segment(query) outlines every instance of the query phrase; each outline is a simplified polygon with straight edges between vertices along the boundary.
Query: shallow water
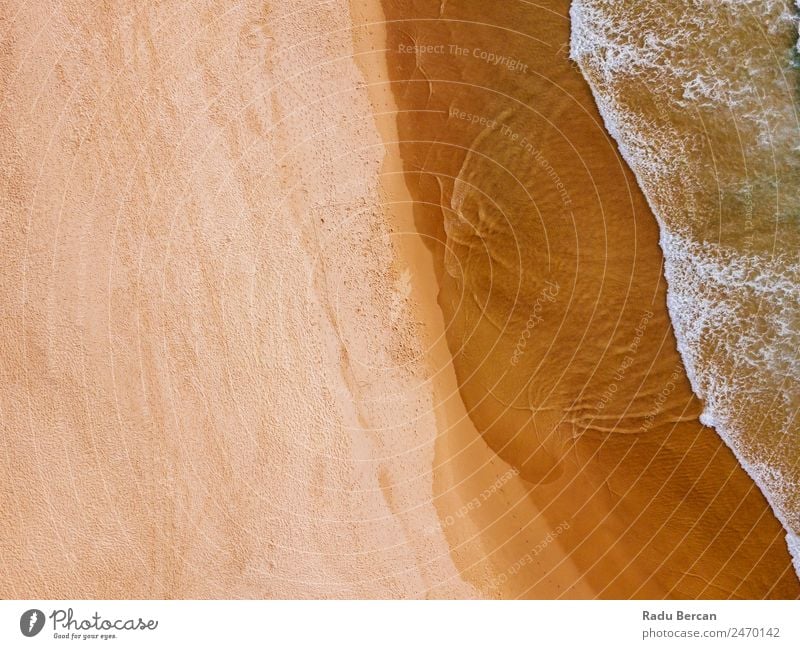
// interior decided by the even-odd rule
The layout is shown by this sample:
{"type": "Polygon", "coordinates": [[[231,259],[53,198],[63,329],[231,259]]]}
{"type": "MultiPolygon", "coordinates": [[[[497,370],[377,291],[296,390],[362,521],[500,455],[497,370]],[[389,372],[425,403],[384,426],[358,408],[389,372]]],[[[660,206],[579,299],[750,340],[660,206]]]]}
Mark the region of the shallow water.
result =
{"type": "MultiPolygon", "coordinates": [[[[789,547],[795,545],[800,522],[800,434],[796,415],[800,406],[800,319],[799,210],[800,134],[797,111],[798,75],[793,63],[797,38],[795,9],[789,1],[639,3],[577,0],[572,7],[572,54],[590,83],[609,132],[615,137],[659,220],[668,286],[668,304],[680,351],[694,391],[705,403],[701,421],[717,430],[766,495],[789,534],[789,547]]],[[[800,571],[800,557],[795,550],[795,565],[800,571]]]]}

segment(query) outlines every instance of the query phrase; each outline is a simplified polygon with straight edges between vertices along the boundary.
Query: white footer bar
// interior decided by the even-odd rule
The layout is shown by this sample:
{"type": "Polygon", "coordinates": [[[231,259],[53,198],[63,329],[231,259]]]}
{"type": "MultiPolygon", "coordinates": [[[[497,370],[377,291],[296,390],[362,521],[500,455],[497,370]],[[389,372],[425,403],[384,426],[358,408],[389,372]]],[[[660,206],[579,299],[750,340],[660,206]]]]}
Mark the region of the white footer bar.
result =
{"type": "Polygon", "coordinates": [[[504,602],[444,601],[358,601],[5,601],[0,603],[0,647],[148,647],[214,646],[245,647],[344,647],[378,649],[443,647],[468,648],[615,647],[800,647],[800,602],[709,601],[697,602],[629,601],[522,601],[504,602]]]}

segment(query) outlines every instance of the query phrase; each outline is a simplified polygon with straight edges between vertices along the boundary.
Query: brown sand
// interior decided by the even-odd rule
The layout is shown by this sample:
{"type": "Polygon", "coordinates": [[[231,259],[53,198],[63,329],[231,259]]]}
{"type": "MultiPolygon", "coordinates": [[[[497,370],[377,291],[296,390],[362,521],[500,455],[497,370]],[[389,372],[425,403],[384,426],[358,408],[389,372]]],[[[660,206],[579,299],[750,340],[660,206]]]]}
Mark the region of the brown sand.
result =
{"type": "Polygon", "coordinates": [[[436,256],[442,310],[463,400],[483,442],[463,429],[448,429],[437,444],[437,504],[459,569],[484,592],[509,597],[544,597],[557,590],[571,597],[591,591],[603,597],[796,597],[799,591],[780,528],[762,496],[714,432],[696,421],[700,410],[681,367],[667,313],[656,224],[634,180],[602,126],[586,84],[568,59],[568,3],[385,0],[389,65],[397,104],[401,153],[415,207],[415,225],[436,256]],[[576,565],[579,577],[571,581],[558,572],[566,561],[576,565]],[[490,472],[484,443],[499,456],[490,472]],[[520,473],[503,478],[501,465],[520,473]],[[501,473],[501,487],[489,477],[501,473]]]}

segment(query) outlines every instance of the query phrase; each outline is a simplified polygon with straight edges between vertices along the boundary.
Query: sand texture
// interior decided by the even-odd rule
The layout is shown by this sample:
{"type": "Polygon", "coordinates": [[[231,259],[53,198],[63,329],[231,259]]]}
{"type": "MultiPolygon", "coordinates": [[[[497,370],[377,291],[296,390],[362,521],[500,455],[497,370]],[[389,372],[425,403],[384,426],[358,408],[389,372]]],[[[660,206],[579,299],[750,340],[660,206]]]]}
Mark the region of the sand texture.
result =
{"type": "Polygon", "coordinates": [[[476,595],[457,575],[432,502],[432,466],[437,426],[405,299],[390,308],[398,280],[392,236],[379,205],[378,172],[384,153],[355,62],[348,7],[345,3],[212,3],[194,6],[172,3],[118,5],[13,3],[4,7],[2,150],[2,373],[0,377],[3,459],[0,475],[0,595],[13,598],[410,597],[476,595]]]}

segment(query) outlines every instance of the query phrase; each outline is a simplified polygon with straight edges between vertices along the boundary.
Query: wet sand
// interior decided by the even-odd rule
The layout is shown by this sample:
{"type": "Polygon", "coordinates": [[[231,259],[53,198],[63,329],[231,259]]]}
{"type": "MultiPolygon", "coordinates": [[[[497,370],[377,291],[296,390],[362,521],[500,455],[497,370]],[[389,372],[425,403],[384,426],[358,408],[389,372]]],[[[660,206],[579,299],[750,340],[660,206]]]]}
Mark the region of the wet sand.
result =
{"type": "MultiPolygon", "coordinates": [[[[503,597],[507,566],[502,563],[521,547],[514,542],[497,559],[495,537],[511,541],[521,527],[528,529],[525,538],[555,539],[558,534],[528,496],[528,486],[517,478],[518,472],[483,441],[464,405],[449,346],[444,315],[437,299],[439,292],[435,239],[420,229],[415,221],[416,204],[403,165],[397,123],[398,110],[387,60],[386,40],[391,29],[379,5],[352,1],[357,63],[366,78],[377,126],[384,140],[386,155],[380,172],[382,204],[399,245],[399,256],[411,281],[411,296],[422,344],[420,361],[426,363],[430,373],[429,384],[433,391],[438,433],[433,471],[436,504],[439,515],[437,530],[446,533],[454,560],[483,597],[503,597]],[[486,537],[487,528],[500,525],[496,536],[486,537]]],[[[535,560],[541,571],[548,576],[536,585],[536,597],[555,598],[565,595],[586,598],[597,594],[581,577],[576,565],[557,543],[547,543],[547,554],[535,560]]]]}

